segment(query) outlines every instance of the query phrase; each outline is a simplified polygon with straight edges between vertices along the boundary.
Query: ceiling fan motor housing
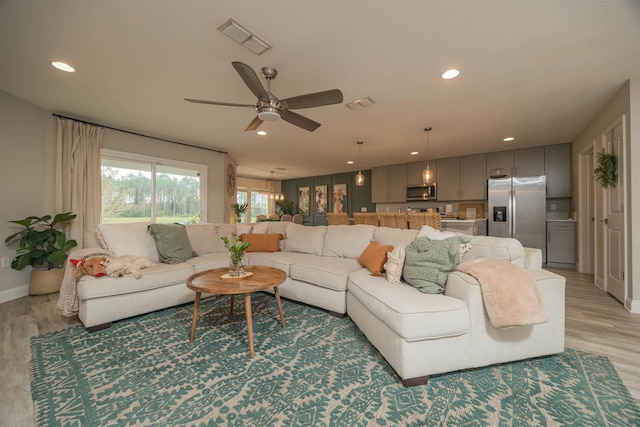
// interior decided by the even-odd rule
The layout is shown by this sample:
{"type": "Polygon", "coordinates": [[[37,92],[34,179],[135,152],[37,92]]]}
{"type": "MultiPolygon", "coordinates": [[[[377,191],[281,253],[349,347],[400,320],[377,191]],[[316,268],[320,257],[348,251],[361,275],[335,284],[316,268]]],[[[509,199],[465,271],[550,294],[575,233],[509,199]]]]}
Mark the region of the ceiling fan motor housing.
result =
{"type": "Polygon", "coordinates": [[[275,121],[280,119],[280,115],[283,110],[282,106],[277,98],[270,94],[270,100],[258,99],[256,107],[256,111],[260,119],[264,121],[275,121]]]}

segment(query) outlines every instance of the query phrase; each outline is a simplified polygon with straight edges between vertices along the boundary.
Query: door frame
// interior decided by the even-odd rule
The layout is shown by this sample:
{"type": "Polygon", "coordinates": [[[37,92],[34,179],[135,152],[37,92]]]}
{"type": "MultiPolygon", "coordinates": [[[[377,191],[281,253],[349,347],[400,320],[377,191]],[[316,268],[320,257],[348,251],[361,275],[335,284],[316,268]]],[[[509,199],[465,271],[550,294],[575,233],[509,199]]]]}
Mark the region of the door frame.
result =
{"type": "Polygon", "coordinates": [[[596,202],[595,187],[593,177],[593,171],[595,167],[595,155],[597,140],[593,139],[592,143],[580,152],[578,158],[578,192],[579,196],[578,221],[578,244],[577,271],[582,273],[595,274],[596,244],[595,222],[596,202]]]}

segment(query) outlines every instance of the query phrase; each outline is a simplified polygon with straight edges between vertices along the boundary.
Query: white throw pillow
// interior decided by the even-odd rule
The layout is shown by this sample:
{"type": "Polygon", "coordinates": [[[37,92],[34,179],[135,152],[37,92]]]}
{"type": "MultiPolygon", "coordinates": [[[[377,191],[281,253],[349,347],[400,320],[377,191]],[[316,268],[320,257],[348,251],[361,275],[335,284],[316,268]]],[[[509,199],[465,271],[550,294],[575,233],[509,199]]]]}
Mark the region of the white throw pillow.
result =
{"type": "Polygon", "coordinates": [[[106,249],[111,250],[116,256],[133,255],[149,258],[155,263],[159,263],[159,255],[156,246],[155,239],[147,229],[147,226],[151,224],[150,222],[138,222],[136,223],[110,224],[102,224],[98,225],[98,230],[102,241],[106,245],[106,249]]]}
{"type": "Polygon", "coordinates": [[[387,262],[383,265],[386,272],[386,277],[387,281],[397,284],[401,283],[401,280],[405,257],[405,250],[407,245],[404,244],[400,244],[391,251],[387,252],[387,262]]]}

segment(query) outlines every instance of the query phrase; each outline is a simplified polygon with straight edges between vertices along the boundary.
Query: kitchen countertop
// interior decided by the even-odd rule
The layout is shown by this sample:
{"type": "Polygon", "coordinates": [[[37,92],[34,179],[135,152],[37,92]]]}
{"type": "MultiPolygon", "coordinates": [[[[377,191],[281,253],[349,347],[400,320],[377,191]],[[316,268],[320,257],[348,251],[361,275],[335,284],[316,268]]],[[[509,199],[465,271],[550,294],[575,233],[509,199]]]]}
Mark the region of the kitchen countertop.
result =
{"type": "Polygon", "coordinates": [[[574,219],[546,219],[547,222],[576,222],[576,220],[574,219]]]}
{"type": "Polygon", "coordinates": [[[465,219],[448,218],[441,218],[441,222],[447,222],[466,223],[472,223],[486,221],[486,218],[465,219]]]}

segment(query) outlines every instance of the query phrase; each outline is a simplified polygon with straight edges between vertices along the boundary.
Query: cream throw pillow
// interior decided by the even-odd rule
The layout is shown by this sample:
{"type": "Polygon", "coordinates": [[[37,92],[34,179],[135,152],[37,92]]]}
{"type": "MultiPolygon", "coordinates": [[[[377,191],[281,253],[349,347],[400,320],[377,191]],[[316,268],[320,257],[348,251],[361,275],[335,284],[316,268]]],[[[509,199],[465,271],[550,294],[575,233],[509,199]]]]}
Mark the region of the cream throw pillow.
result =
{"type": "Polygon", "coordinates": [[[386,275],[387,281],[392,282],[390,283],[400,284],[401,280],[405,257],[406,244],[400,244],[391,251],[387,252],[387,261],[384,265],[384,269],[386,270],[386,275]]]}

